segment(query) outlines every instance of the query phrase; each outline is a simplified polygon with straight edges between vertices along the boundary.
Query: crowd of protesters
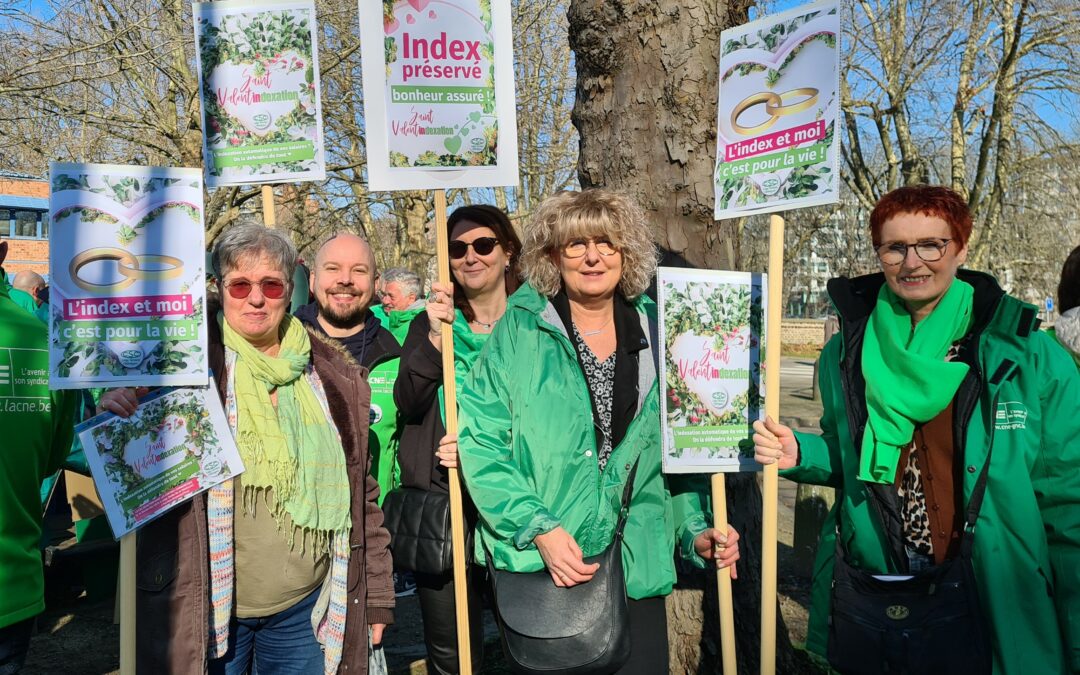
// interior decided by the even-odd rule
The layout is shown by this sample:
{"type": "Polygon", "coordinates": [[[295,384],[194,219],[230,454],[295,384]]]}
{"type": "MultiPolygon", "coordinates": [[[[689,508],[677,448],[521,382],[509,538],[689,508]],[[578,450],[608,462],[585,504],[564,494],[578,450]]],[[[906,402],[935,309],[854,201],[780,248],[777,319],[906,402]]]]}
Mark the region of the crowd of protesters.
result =
{"type": "MultiPolygon", "coordinates": [[[[543,573],[553,589],[583,588],[601,572],[595,559],[616,542],[626,600],[629,656],[599,672],[668,673],[665,597],[673,590],[676,555],[698,567],[736,568],[739,533],[712,529],[707,479],[662,474],[657,312],[647,295],[659,255],[641,208],[621,194],[598,189],[555,194],[516,229],[503,211],[483,204],[460,207],[447,220],[450,283],[429,283],[409,269],[378,270],[370,244],[355,234],[337,233],[318,247],[309,271],[310,303],[290,307],[299,254],[287,235],[247,220],[227,228],[212,247],[213,287],[207,308],[210,366],[246,471],[240,477],[185,502],[138,530],[137,663],[140,673],[377,673],[386,669],[379,645],[394,619],[395,598],[416,588],[430,673],[457,673],[459,664],[454,578],[446,558],[449,536],[429,524],[446,521],[450,469],[460,467],[465,490],[467,589],[473,670],[480,673],[483,653],[482,609],[493,575],[543,573]],[[452,335],[461,434],[447,434],[442,355],[444,331],[452,335]]],[[[754,456],[792,480],[835,487],[838,496],[819,537],[807,645],[841,672],[1080,672],[1080,290],[1080,246],[1067,257],[1058,290],[1060,316],[1053,331],[1039,331],[1035,308],[1005,293],[989,275],[963,269],[973,226],[965,201],[946,187],[914,186],[886,194],[871,214],[870,232],[880,273],[828,284],[841,329],[821,352],[822,434],[801,434],[770,418],[754,424],[754,456]],[[884,579],[921,579],[956,579],[957,599],[940,592],[926,602],[927,617],[911,645],[894,643],[850,616],[869,609],[884,579]]],[[[35,405],[0,409],[0,675],[19,672],[27,653],[35,617],[43,610],[40,488],[71,451],[77,394],[42,387],[35,405]]],[[[19,272],[10,286],[0,267],[0,384],[15,349],[32,368],[48,373],[48,287],[35,272],[19,272]]],[[[143,390],[118,388],[100,395],[96,410],[126,417],[136,412],[143,390]]]]}

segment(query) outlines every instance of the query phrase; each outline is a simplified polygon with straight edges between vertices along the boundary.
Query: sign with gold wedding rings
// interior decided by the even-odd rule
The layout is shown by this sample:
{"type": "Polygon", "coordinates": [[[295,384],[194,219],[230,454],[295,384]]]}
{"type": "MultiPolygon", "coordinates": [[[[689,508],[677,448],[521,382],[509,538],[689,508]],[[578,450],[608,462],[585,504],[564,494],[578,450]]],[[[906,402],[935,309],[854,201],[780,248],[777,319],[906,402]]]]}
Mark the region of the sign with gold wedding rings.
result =
{"type": "Polygon", "coordinates": [[[723,31],[721,39],[720,77],[716,168],[714,175],[716,220],[837,202],[839,195],[838,139],[840,14],[837,0],[825,0],[723,31]]]}
{"type": "Polygon", "coordinates": [[[194,169],[55,163],[50,166],[50,388],[61,389],[109,386],[205,385],[208,381],[206,353],[203,193],[202,171],[194,169]]]}

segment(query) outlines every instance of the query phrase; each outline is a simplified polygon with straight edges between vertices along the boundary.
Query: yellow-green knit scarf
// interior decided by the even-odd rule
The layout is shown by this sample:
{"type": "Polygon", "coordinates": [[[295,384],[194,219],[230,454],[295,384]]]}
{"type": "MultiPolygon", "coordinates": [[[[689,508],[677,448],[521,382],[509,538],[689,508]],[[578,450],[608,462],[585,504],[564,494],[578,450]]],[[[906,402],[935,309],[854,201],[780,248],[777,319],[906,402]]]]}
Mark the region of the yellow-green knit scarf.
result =
{"type": "Polygon", "coordinates": [[[297,532],[319,552],[328,550],[331,533],[348,530],[350,523],[350,493],[343,449],[337,434],[304,373],[310,358],[310,339],[301,322],[287,315],[281,327],[281,345],[276,357],[269,356],[256,349],[223,321],[224,345],[238,354],[233,375],[237,415],[236,440],[245,468],[243,478],[245,504],[270,487],[273,498],[268,505],[280,529],[285,529],[286,514],[294,526],[284,535],[291,546],[297,532]],[[277,407],[271,403],[270,392],[277,389],[277,407]]]}

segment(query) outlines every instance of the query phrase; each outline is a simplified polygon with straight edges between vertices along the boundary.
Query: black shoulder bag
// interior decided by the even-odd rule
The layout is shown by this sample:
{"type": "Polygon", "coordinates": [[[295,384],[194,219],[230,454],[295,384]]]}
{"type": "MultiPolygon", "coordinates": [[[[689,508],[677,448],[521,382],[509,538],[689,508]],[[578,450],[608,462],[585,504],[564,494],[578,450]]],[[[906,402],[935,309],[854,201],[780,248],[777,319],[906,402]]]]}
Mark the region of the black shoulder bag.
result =
{"type": "Polygon", "coordinates": [[[915,673],[930,675],[952,673],[982,674],[991,672],[992,658],[989,638],[980,604],[972,562],[975,525],[985,492],[990,459],[989,454],[967,506],[959,556],[903,580],[888,581],[851,565],[846,559],[838,526],[831,598],[827,652],[829,664],[843,675],[876,675],[880,673],[915,673]]]}
{"type": "Polygon", "coordinates": [[[452,543],[448,493],[399,486],[388,492],[382,505],[384,516],[384,527],[389,531],[391,538],[390,546],[395,569],[433,575],[443,574],[452,568],[452,543]]]}
{"type": "Polygon", "coordinates": [[[589,582],[566,588],[556,587],[547,569],[532,573],[516,573],[494,569],[491,552],[487,550],[487,563],[493,582],[497,617],[506,658],[515,672],[530,675],[599,675],[617,671],[630,657],[630,632],[621,545],[638,465],[636,461],[627,478],[613,541],[603,553],[583,559],[586,564],[600,563],[599,570],[589,582]]]}

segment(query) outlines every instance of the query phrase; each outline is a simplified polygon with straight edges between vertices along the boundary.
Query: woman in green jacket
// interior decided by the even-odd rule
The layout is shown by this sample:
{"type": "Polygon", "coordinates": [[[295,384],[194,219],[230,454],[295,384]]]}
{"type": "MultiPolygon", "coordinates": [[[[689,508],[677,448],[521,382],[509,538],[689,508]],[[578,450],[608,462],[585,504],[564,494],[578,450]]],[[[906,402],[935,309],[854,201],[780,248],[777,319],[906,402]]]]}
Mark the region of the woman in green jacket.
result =
{"type": "MultiPolygon", "coordinates": [[[[763,464],[778,463],[782,475],[794,481],[836,487],[838,496],[820,537],[812,595],[807,647],[825,655],[832,608],[837,533],[848,563],[869,573],[910,575],[955,560],[960,550],[965,509],[987,462],[986,488],[974,531],[972,562],[979,608],[995,673],[1080,673],[1080,437],[1080,378],[1068,355],[1037,327],[1036,308],[1005,294],[989,275],[958,269],[966,258],[972,220],[965,201],[951,189],[926,185],[900,188],[882,197],[871,214],[871,236],[883,273],[856,278],[833,279],[828,287],[841,321],[841,331],[822,351],[819,376],[824,408],[820,435],[797,433],[771,420],[755,423],[755,457],[763,464]]],[[[947,654],[937,653],[905,666],[907,672],[938,672],[947,654]]],[[[847,647],[881,654],[885,647],[864,644],[847,647]]],[[[881,664],[867,664],[867,672],[882,672],[881,664]]]]}
{"type": "Polygon", "coordinates": [[[555,195],[540,205],[526,234],[521,262],[527,284],[511,297],[509,306],[460,392],[460,462],[468,489],[481,516],[475,554],[483,559],[490,550],[495,568],[523,573],[547,569],[555,586],[568,587],[591,581],[599,566],[585,564],[582,558],[598,554],[611,544],[625,482],[635,462],[639,461],[622,549],[629,606],[632,654],[620,673],[666,673],[668,669],[664,597],[673,589],[676,539],[684,556],[701,568],[711,559],[720,567],[730,565],[738,558],[737,534],[709,528],[705,481],[662,476],[655,336],[655,307],[642,296],[655,271],[657,254],[641,211],[626,198],[600,189],[555,195]]]}

